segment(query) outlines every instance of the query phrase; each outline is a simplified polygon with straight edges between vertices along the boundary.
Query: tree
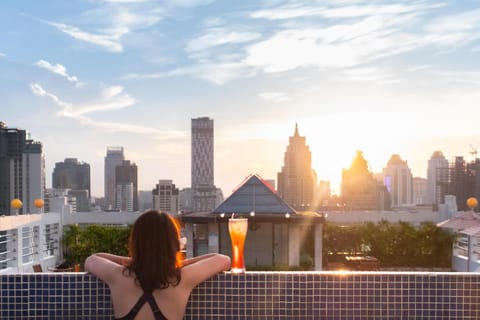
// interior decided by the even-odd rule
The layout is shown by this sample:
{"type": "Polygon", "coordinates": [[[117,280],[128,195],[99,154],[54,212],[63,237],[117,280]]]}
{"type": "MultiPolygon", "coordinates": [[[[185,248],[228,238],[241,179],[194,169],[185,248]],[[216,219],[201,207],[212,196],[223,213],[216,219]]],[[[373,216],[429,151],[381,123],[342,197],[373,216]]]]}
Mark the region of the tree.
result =
{"type": "Polygon", "coordinates": [[[128,255],[128,249],[127,245],[131,227],[118,227],[95,225],[90,225],[84,228],[82,228],[77,225],[69,225],[64,232],[63,238],[64,252],[64,256],[67,264],[71,265],[78,264],[82,264],[88,256],[96,252],[107,252],[119,255],[128,255]]]}
{"type": "Polygon", "coordinates": [[[417,228],[406,222],[392,223],[381,221],[376,224],[371,222],[359,225],[354,225],[345,227],[327,223],[324,229],[324,255],[337,256],[347,254],[351,255],[360,253],[376,257],[382,267],[440,267],[447,268],[451,266],[451,251],[454,235],[430,222],[423,223],[417,228]]]}

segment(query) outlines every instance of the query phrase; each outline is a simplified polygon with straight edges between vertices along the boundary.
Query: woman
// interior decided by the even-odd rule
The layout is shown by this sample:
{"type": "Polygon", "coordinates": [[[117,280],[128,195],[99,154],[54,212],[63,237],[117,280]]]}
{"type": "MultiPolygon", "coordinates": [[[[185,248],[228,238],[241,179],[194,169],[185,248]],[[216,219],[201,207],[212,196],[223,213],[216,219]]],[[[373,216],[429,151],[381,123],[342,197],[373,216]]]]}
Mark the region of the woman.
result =
{"type": "Polygon", "coordinates": [[[197,285],[218,273],[230,269],[230,258],[224,255],[211,253],[190,259],[182,260],[180,250],[180,241],[179,224],[175,219],[166,213],[153,210],[143,213],[134,223],[129,240],[129,257],[118,256],[106,253],[96,253],[87,258],[85,262],[85,270],[92,273],[109,285],[115,319],[183,319],[184,314],[191,290],[197,285]]]}

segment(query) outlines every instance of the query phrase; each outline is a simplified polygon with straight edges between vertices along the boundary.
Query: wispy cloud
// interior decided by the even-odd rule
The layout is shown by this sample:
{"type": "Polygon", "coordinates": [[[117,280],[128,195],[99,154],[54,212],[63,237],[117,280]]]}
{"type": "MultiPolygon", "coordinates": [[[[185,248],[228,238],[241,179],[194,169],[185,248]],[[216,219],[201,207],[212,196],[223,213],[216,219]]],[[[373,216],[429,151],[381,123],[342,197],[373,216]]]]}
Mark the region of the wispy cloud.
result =
{"type": "Polygon", "coordinates": [[[201,36],[191,40],[187,43],[186,50],[188,52],[200,51],[227,44],[236,44],[249,42],[253,40],[258,39],[261,35],[256,32],[246,32],[232,31],[226,30],[222,28],[210,28],[205,34],[201,36]]]}
{"type": "Polygon", "coordinates": [[[50,25],[56,27],[60,31],[70,36],[75,39],[89,43],[94,45],[99,46],[107,50],[114,52],[123,52],[123,44],[118,40],[129,31],[126,29],[117,29],[108,34],[94,33],[90,33],[82,30],[74,26],[67,25],[62,23],[54,22],[46,22],[50,25]]]}
{"type": "Polygon", "coordinates": [[[354,68],[346,69],[342,70],[343,77],[339,80],[343,80],[359,82],[373,82],[381,84],[391,84],[401,82],[394,75],[386,70],[381,69],[376,67],[363,67],[359,68],[354,68]]]}
{"type": "Polygon", "coordinates": [[[332,74],[337,80],[341,74],[348,81],[375,81],[379,83],[396,83],[400,81],[401,73],[393,74],[403,68],[387,71],[377,68],[371,69],[372,63],[431,47],[440,52],[447,50],[456,50],[457,45],[474,44],[476,39],[480,38],[480,9],[448,15],[448,11],[440,10],[446,3],[426,0],[418,1],[412,0],[398,3],[373,3],[366,1],[325,1],[318,5],[297,1],[289,1],[279,6],[279,1],[267,1],[263,9],[227,17],[202,19],[202,27],[196,35],[186,42],[184,49],[190,64],[167,71],[144,74],[133,73],[126,76],[127,79],[158,78],[177,76],[188,76],[205,80],[221,85],[238,78],[249,77],[256,75],[287,72],[302,68],[332,74]]]}
{"type": "Polygon", "coordinates": [[[52,64],[47,61],[43,60],[39,60],[34,64],[39,67],[47,70],[53,73],[61,76],[65,78],[69,81],[78,85],[80,85],[81,84],[76,76],[68,75],[66,67],[60,64],[52,64]]]}
{"type": "Polygon", "coordinates": [[[336,6],[322,6],[318,7],[299,4],[300,3],[287,4],[279,7],[266,9],[262,10],[258,10],[250,14],[250,18],[258,18],[270,20],[280,20],[311,17],[318,16],[328,18],[347,18],[362,17],[376,15],[393,15],[413,12],[417,12],[421,10],[436,8],[441,7],[446,5],[441,3],[431,4],[426,3],[408,4],[359,5],[354,5],[338,6],[339,1],[336,6]]]}
{"type": "Polygon", "coordinates": [[[417,66],[412,66],[406,69],[407,72],[414,72],[427,69],[432,67],[429,65],[415,65],[417,66]]]}
{"type": "Polygon", "coordinates": [[[245,67],[244,63],[234,62],[207,62],[199,64],[183,67],[164,72],[140,74],[141,73],[132,73],[123,77],[123,79],[158,79],[170,77],[187,76],[198,79],[202,79],[213,83],[217,85],[222,85],[240,77],[248,77],[252,75],[252,71],[245,67]]]}
{"type": "Polygon", "coordinates": [[[149,1],[118,0],[116,1],[105,1],[97,8],[84,12],[78,16],[73,18],[69,18],[70,23],[68,24],[56,21],[41,20],[45,23],[54,27],[58,30],[75,39],[101,48],[108,51],[117,53],[124,51],[124,37],[127,35],[137,31],[141,31],[154,25],[164,18],[165,11],[153,2],[149,1]]]}
{"type": "Polygon", "coordinates": [[[168,130],[164,130],[125,123],[98,121],[86,116],[90,112],[111,110],[125,107],[126,101],[123,101],[124,105],[119,101],[108,101],[118,96],[124,89],[120,90],[119,87],[111,87],[103,91],[101,101],[97,103],[93,103],[82,107],[76,107],[71,103],[63,101],[56,95],[47,91],[39,83],[34,83],[29,86],[33,94],[40,97],[47,97],[61,110],[56,114],[59,116],[72,119],[77,121],[83,125],[100,129],[109,132],[122,132],[138,134],[151,135],[158,140],[163,140],[180,139],[185,138],[185,133],[180,131],[168,130]]]}
{"type": "Polygon", "coordinates": [[[4,53],[0,52],[0,57],[5,58],[8,56],[4,53]]]}
{"type": "Polygon", "coordinates": [[[101,93],[101,98],[96,101],[91,102],[87,104],[74,107],[73,104],[64,102],[55,95],[47,92],[40,84],[35,83],[31,85],[32,92],[38,96],[44,96],[48,97],[54,101],[56,105],[60,106],[62,108],[61,113],[62,115],[74,118],[86,114],[97,112],[115,110],[121,109],[132,106],[136,103],[136,100],[127,94],[123,94],[123,87],[119,86],[113,86],[103,89],[101,93]]]}
{"type": "Polygon", "coordinates": [[[263,92],[258,94],[260,98],[277,103],[284,102],[292,100],[286,93],[280,92],[263,92]]]}

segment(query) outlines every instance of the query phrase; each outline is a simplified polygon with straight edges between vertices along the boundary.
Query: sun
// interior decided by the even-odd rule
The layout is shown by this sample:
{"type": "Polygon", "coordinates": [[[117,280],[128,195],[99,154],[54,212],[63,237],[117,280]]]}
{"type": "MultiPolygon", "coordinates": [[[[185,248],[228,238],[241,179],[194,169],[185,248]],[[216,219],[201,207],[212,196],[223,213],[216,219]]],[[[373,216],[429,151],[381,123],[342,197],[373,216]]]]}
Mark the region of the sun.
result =
{"type": "Polygon", "coordinates": [[[332,192],[339,195],[340,189],[342,169],[349,168],[357,150],[362,151],[372,173],[381,172],[386,165],[391,155],[403,149],[406,139],[402,134],[396,134],[392,122],[401,121],[400,117],[405,116],[394,114],[382,114],[370,112],[350,112],[346,113],[337,113],[315,118],[306,119],[299,124],[300,134],[305,137],[312,153],[312,166],[317,174],[317,179],[330,181],[332,192]]]}

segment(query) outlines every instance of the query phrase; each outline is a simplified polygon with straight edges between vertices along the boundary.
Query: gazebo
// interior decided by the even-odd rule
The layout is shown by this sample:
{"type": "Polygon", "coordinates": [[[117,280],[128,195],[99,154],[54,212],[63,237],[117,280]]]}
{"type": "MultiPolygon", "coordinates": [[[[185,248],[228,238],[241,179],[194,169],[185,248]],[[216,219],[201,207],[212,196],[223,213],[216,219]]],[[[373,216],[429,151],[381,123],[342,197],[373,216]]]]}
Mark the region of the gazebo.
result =
{"type": "Polygon", "coordinates": [[[245,259],[247,267],[258,266],[288,266],[313,265],[315,270],[322,270],[322,230],[325,219],[324,215],[313,211],[296,211],[281,199],[270,185],[259,176],[255,174],[247,177],[240,185],[227,199],[211,212],[202,212],[182,213],[181,218],[184,225],[184,232],[187,239],[187,257],[210,252],[219,252],[224,254],[231,255],[231,247],[228,229],[228,220],[232,215],[246,217],[249,224],[245,247],[245,259]],[[311,241],[307,246],[305,241],[311,241]]]}

